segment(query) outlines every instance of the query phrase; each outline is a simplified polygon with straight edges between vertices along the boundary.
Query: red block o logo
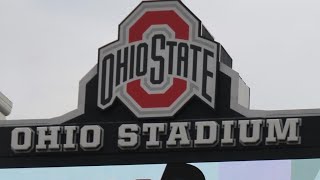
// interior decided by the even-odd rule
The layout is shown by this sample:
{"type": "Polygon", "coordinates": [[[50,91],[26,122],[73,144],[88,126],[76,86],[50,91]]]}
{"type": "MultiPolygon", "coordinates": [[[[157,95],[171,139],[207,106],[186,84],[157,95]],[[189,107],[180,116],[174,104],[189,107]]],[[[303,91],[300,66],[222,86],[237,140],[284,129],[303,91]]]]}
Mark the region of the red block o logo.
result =
{"type": "MultiPolygon", "coordinates": [[[[189,40],[189,27],[187,23],[173,11],[155,11],[146,13],[129,29],[129,44],[143,39],[143,33],[153,25],[168,25],[175,33],[175,38],[178,39],[189,40]]],[[[172,86],[164,93],[158,94],[151,94],[147,92],[141,86],[141,80],[136,80],[127,84],[127,92],[136,102],[140,107],[145,108],[167,108],[171,106],[187,89],[187,82],[184,80],[178,78],[174,78],[172,86]]]]}
{"type": "Polygon", "coordinates": [[[138,118],[151,117],[173,117],[192,96],[196,95],[213,108],[215,107],[215,86],[218,57],[218,43],[205,39],[201,37],[201,22],[179,1],[151,1],[149,2],[143,2],[136,8],[134,12],[121,23],[119,29],[119,40],[109,44],[99,49],[99,54],[98,73],[99,77],[98,98],[97,106],[104,110],[111,106],[115,98],[119,98],[138,118]]]}

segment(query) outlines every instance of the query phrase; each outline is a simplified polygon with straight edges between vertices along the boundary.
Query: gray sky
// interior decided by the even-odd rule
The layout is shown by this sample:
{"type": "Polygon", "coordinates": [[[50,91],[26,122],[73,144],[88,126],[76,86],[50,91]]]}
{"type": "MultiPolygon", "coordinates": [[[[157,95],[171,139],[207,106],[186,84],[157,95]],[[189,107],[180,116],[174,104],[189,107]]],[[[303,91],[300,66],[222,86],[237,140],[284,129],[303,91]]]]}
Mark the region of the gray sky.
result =
{"type": "MultiPolygon", "coordinates": [[[[14,109],[9,119],[49,118],[60,115],[76,108],[79,81],[97,62],[97,56],[98,48],[117,39],[118,24],[131,12],[140,1],[136,0],[121,0],[117,1],[105,0],[0,0],[0,90],[14,102],[14,109]]],[[[234,59],[234,69],[239,72],[251,89],[251,107],[255,109],[275,109],[320,108],[320,82],[318,83],[320,60],[319,46],[320,38],[320,0],[189,0],[184,2],[202,21],[207,28],[227,50],[234,59]]]]}

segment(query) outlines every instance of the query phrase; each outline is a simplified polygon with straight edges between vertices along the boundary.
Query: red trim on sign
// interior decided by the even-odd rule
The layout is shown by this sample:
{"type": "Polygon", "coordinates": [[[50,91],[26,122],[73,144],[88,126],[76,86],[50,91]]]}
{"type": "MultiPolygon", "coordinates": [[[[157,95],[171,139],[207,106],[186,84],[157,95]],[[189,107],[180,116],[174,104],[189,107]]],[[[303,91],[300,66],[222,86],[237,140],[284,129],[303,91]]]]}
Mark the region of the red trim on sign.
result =
{"type": "Polygon", "coordinates": [[[169,11],[161,11],[147,12],[130,28],[129,33],[130,37],[129,38],[129,43],[142,40],[144,32],[153,25],[167,25],[171,27],[172,29],[176,34],[176,38],[179,39],[188,40],[189,38],[189,27],[187,23],[180,17],[176,13],[176,12],[171,10],[169,11]]]}
{"type": "Polygon", "coordinates": [[[173,78],[173,83],[174,85],[169,88],[165,93],[161,94],[150,94],[144,90],[141,86],[141,80],[137,80],[129,83],[127,85],[127,93],[143,108],[161,108],[170,107],[187,89],[187,82],[184,80],[177,78],[173,78]]]}

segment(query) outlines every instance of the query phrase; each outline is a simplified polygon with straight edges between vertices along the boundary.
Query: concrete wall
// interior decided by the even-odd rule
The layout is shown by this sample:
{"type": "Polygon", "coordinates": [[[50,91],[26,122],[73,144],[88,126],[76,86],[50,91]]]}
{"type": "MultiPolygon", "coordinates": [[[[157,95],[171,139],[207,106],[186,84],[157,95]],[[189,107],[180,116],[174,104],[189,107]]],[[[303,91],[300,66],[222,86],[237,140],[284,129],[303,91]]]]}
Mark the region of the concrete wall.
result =
{"type": "Polygon", "coordinates": [[[12,103],[5,95],[0,92],[0,120],[5,120],[5,117],[9,115],[11,113],[12,107],[12,103]]]}

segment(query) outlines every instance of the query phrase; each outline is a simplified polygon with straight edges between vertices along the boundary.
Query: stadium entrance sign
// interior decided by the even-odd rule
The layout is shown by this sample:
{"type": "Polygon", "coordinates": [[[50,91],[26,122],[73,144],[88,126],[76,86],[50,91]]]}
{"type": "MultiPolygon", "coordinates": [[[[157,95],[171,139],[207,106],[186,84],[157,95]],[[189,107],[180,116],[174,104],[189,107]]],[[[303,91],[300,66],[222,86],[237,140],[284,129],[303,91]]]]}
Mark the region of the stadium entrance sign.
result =
{"type": "Polygon", "coordinates": [[[21,167],[35,167],[140,164],[159,164],[251,160],[313,158],[320,157],[319,129],[320,125],[320,109],[306,110],[269,111],[250,110],[250,89],[236,71],[232,70],[232,59],[220,43],[216,42],[200,20],[180,1],[148,1],[140,4],[119,26],[119,36],[117,40],[99,49],[98,62],[80,82],[78,108],[62,116],[50,119],[1,121],[0,126],[1,145],[0,150],[0,168],[21,167]]]}

